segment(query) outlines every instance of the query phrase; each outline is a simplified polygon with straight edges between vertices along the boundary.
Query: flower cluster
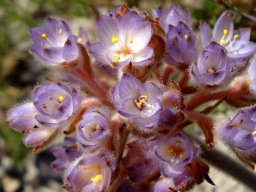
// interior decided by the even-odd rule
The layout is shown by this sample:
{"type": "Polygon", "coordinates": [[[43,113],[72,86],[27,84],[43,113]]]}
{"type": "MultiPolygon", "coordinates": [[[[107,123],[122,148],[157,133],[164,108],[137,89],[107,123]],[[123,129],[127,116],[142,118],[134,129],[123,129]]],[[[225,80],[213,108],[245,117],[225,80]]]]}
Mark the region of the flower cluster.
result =
{"type": "Polygon", "coordinates": [[[173,4],[169,9],[159,8],[150,14],[137,9],[120,6],[104,15],[95,17],[94,26],[98,42],[89,41],[86,31],[80,27],[79,36],[73,34],[65,22],[49,17],[42,28],[33,28],[28,31],[33,43],[30,51],[46,65],[51,66],[60,73],[64,75],[62,80],[53,80],[46,85],[35,86],[31,100],[12,109],[8,113],[7,120],[12,127],[24,135],[24,144],[38,152],[48,146],[57,136],[65,140],[51,150],[56,159],[51,166],[63,174],[64,187],[68,192],[139,191],[149,191],[160,192],[189,190],[196,184],[202,183],[205,178],[209,181],[209,167],[200,157],[200,146],[183,128],[195,122],[205,135],[205,147],[211,149],[215,143],[213,132],[215,122],[209,113],[225,100],[230,105],[237,107],[247,107],[242,109],[232,118],[219,124],[217,132],[222,140],[228,144],[239,157],[248,163],[256,163],[255,143],[256,127],[256,106],[248,107],[255,102],[255,60],[249,62],[256,49],[256,44],[249,41],[250,30],[246,28],[235,30],[233,22],[235,16],[229,11],[224,12],[217,21],[212,33],[209,25],[202,21],[200,29],[202,39],[200,43],[195,34],[190,17],[180,6],[173,4]],[[210,104],[200,112],[194,109],[209,101],[218,101],[214,104],[210,104]],[[248,64],[250,64],[247,74],[242,74],[242,78],[234,78],[248,64]],[[222,86],[226,82],[226,87],[222,86]]]}

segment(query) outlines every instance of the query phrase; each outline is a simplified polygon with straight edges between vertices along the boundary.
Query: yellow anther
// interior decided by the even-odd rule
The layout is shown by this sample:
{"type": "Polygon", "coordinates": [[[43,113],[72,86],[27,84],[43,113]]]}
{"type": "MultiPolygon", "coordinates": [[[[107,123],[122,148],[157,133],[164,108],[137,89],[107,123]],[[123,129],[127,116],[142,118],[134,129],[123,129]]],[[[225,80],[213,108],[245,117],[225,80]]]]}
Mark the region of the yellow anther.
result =
{"type": "Polygon", "coordinates": [[[103,178],[102,174],[100,174],[96,175],[96,176],[91,178],[91,181],[94,183],[100,184],[101,183],[103,178]]]}
{"type": "Polygon", "coordinates": [[[215,70],[214,69],[210,67],[210,68],[207,69],[207,72],[210,73],[215,73],[215,70]]]}
{"type": "Polygon", "coordinates": [[[223,39],[221,39],[220,42],[221,45],[223,45],[227,42],[223,39]]]}
{"type": "Polygon", "coordinates": [[[185,34],[184,37],[185,40],[188,41],[190,37],[188,36],[190,35],[185,34]]]}
{"type": "Polygon", "coordinates": [[[140,109],[145,105],[148,99],[148,97],[146,96],[142,96],[138,99],[135,99],[134,101],[137,107],[140,109]]]}
{"type": "Polygon", "coordinates": [[[119,61],[120,60],[120,56],[116,55],[114,57],[114,61],[119,61]]]}
{"type": "Polygon", "coordinates": [[[59,102],[63,102],[65,98],[64,96],[59,96],[59,102]]]}
{"type": "Polygon", "coordinates": [[[169,149],[168,147],[168,152],[171,154],[175,153],[174,152],[174,150],[171,146],[169,149]]]}
{"type": "Polygon", "coordinates": [[[59,29],[58,34],[61,35],[63,34],[63,30],[61,29],[59,29]]]}
{"type": "Polygon", "coordinates": [[[119,40],[117,36],[113,35],[112,36],[111,42],[113,43],[117,43],[119,40]]]}
{"type": "Polygon", "coordinates": [[[96,165],[98,164],[94,165],[91,165],[84,167],[84,170],[93,170],[97,172],[99,172],[101,169],[100,165],[96,165]]]}
{"type": "Polygon", "coordinates": [[[223,36],[226,36],[227,35],[229,31],[226,29],[224,29],[223,32],[223,36]]]}
{"type": "Polygon", "coordinates": [[[77,43],[81,43],[82,42],[82,38],[80,37],[77,38],[77,43]]]}
{"type": "Polygon", "coordinates": [[[131,43],[133,43],[134,39],[132,36],[129,41],[131,43]]]}
{"type": "Polygon", "coordinates": [[[233,37],[235,41],[238,37],[239,39],[239,35],[237,34],[233,36],[233,37]]]}
{"type": "Polygon", "coordinates": [[[101,127],[97,124],[95,128],[95,130],[101,130],[101,127]]]}
{"type": "Polygon", "coordinates": [[[184,156],[183,152],[182,154],[181,152],[179,155],[179,158],[183,158],[184,156]]]}
{"type": "Polygon", "coordinates": [[[44,33],[40,36],[44,39],[47,39],[48,37],[49,36],[45,33],[44,33]]]}
{"type": "Polygon", "coordinates": [[[109,64],[112,69],[116,67],[115,66],[114,63],[111,63],[109,64]]]}
{"type": "Polygon", "coordinates": [[[255,129],[252,133],[252,135],[256,136],[256,131],[255,129]]]}

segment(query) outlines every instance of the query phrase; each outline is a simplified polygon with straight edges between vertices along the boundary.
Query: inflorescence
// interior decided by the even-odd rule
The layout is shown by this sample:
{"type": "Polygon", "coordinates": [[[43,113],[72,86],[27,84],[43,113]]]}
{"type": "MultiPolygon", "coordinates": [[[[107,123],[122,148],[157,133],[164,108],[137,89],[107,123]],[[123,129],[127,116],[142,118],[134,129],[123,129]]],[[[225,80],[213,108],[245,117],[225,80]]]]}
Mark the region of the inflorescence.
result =
{"type": "Polygon", "coordinates": [[[234,29],[235,14],[227,10],[220,16],[212,30],[206,22],[202,22],[200,26],[201,42],[197,39],[189,14],[174,3],[169,9],[160,8],[155,10],[150,14],[137,9],[131,9],[125,6],[120,6],[104,15],[97,16],[94,22],[95,33],[98,39],[98,43],[92,43],[84,29],[80,28],[79,35],[74,35],[64,21],[50,17],[46,19],[43,27],[30,29],[29,34],[32,40],[31,53],[45,65],[52,67],[61,74],[61,80],[51,80],[47,85],[37,85],[33,91],[32,100],[15,107],[8,112],[7,120],[13,128],[23,134],[25,146],[34,148],[34,153],[46,148],[57,138],[64,141],[53,148],[52,153],[56,158],[51,167],[63,173],[64,187],[68,192],[101,192],[105,191],[118,192],[135,192],[148,191],[161,192],[190,190],[195,184],[199,184],[208,177],[209,167],[200,157],[200,148],[196,140],[185,132],[183,128],[194,122],[200,127],[205,137],[205,147],[211,149],[214,145],[214,127],[219,138],[223,140],[243,162],[252,167],[256,160],[256,106],[254,106],[256,90],[256,60],[252,57],[256,50],[256,44],[250,41],[250,28],[234,29]],[[231,118],[218,122],[208,114],[223,101],[234,107],[243,107],[231,118]],[[214,100],[202,111],[196,110],[198,106],[214,100]]]}

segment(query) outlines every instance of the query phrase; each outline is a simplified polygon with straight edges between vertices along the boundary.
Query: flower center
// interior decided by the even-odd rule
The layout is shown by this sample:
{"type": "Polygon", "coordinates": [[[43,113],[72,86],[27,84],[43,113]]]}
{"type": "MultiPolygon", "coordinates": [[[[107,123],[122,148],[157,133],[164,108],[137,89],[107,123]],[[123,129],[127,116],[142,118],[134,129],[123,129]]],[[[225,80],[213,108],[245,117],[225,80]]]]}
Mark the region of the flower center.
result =
{"type": "Polygon", "coordinates": [[[211,67],[207,69],[207,72],[210,73],[215,73],[216,71],[211,67]]]}
{"type": "Polygon", "coordinates": [[[148,100],[148,97],[146,96],[140,96],[139,98],[134,100],[134,102],[138,109],[142,109],[146,104],[148,100]]]}
{"type": "Polygon", "coordinates": [[[101,183],[103,178],[102,174],[100,174],[96,175],[96,176],[91,178],[91,180],[93,183],[100,184],[101,183]]]}
{"type": "Polygon", "coordinates": [[[180,145],[180,141],[176,141],[174,146],[172,145],[169,146],[167,150],[167,153],[171,155],[172,156],[177,157],[175,158],[179,157],[177,158],[183,158],[184,156],[184,150],[180,145]]]}
{"type": "MultiPolygon", "coordinates": [[[[130,47],[124,42],[120,41],[118,36],[114,35],[112,35],[111,40],[112,44],[117,44],[118,48],[117,52],[116,50],[116,55],[113,56],[113,60],[116,62],[121,61],[119,60],[123,57],[125,57],[132,54],[132,51],[130,47]]],[[[130,40],[128,40],[131,45],[134,41],[134,38],[132,37],[130,38],[128,39],[130,40]]]]}

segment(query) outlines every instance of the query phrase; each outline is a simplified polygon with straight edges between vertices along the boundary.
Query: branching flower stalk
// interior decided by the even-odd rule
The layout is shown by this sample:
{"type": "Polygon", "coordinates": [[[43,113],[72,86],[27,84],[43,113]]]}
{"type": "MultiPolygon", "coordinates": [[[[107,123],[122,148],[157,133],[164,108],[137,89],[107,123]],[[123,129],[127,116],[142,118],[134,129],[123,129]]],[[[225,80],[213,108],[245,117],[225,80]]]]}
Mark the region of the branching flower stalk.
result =
{"type": "Polygon", "coordinates": [[[23,135],[24,144],[38,152],[47,148],[57,137],[64,136],[64,140],[51,150],[56,159],[52,164],[53,168],[63,174],[64,189],[69,192],[149,192],[186,191],[205,180],[214,185],[209,175],[209,166],[201,159],[201,152],[198,142],[184,132],[184,127],[194,122],[202,130],[205,140],[204,147],[211,151],[216,141],[213,131],[226,143],[239,159],[253,168],[256,161],[256,83],[256,60],[253,56],[256,51],[256,44],[250,41],[250,28],[234,29],[234,17],[231,11],[226,11],[220,16],[212,31],[208,23],[202,22],[200,26],[201,41],[197,39],[189,14],[174,3],[169,9],[160,8],[148,13],[138,9],[125,6],[119,6],[103,15],[99,14],[95,19],[94,26],[98,42],[91,42],[85,30],[80,28],[78,35],[73,34],[68,26],[64,21],[48,17],[43,26],[30,29],[29,34],[32,40],[31,53],[44,64],[51,67],[61,74],[61,79],[54,77],[50,83],[36,86],[32,95],[32,100],[19,105],[8,112],[7,119],[11,127],[23,135]],[[236,114],[228,119],[220,121],[210,113],[223,102],[237,108],[236,114]],[[195,110],[204,104],[205,108],[200,111],[195,110]],[[208,101],[215,101],[214,105],[208,101]]]}

